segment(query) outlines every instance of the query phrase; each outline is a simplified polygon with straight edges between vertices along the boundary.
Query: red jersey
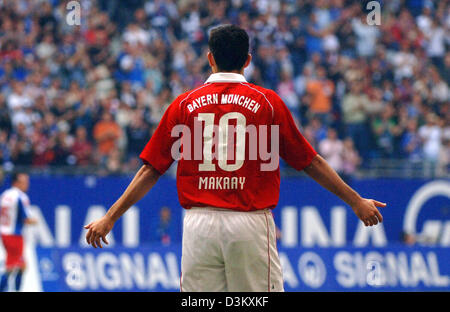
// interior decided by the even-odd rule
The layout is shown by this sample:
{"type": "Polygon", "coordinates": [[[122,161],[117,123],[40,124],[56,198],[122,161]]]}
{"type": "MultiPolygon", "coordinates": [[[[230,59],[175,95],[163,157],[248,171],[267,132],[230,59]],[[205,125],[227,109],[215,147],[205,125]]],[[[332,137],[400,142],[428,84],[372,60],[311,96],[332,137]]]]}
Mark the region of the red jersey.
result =
{"type": "Polygon", "coordinates": [[[169,106],[150,140],[140,155],[143,162],[152,165],[161,175],[169,168],[175,159],[178,159],[177,178],[177,187],[180,204],[185,208],[209,206],[244,211],[273,208],[278,204],[280,183],[279,156],[295,169],[302,170],[309,165],[317,153],[299,131],[287,107],[278,95],[273,91],[248,83],[242,75],[230,73],[218,73],[211,76],[204,85],[181,95],[169,106]]]}

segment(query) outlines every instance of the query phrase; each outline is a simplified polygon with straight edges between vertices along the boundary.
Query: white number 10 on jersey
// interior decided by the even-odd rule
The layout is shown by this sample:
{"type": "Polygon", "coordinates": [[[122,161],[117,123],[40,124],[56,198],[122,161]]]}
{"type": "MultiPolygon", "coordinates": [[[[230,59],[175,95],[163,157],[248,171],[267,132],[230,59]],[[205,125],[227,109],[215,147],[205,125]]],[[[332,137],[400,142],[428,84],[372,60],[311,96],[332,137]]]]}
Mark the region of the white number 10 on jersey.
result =
{"type": "Polygon", "coordinates": [[[203,163],[199,164],[199,171],[215,171],[216,168],[212,161],[213,159],[213,140],[215,129],[218,136],[218,145],[216,148],[216,153],[218,161],[218,166],[225,171],[234,171],[238,170],[243,166],[245,158],[246,134],[246,119],[244,115],[238,112],[231,112],[224,115],[220,118],[218,127],[214,125],[215,117],[215,113],[200,113],[197,118],[200,121],[205,121],[205,126],[203,132],[203,163]],[[236,120],[236,125],[231,133],[232,134],[236,133],[235,148],[236,155],[234,158],[234,150],[232,159],[229,159],[229,153],[228,148],[230,129],[230,120],[236,120]],[[231,164],[227,162],[234,159],[234,163],[231,164]]]}

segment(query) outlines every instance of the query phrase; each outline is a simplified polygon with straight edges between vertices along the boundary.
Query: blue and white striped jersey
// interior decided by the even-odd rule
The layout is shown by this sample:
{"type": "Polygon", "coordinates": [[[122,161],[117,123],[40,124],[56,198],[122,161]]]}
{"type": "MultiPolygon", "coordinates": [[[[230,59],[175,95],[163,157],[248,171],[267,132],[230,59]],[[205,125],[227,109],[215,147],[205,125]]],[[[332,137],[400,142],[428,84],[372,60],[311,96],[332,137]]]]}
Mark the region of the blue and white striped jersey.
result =
{"type": "Polygon", "coordinates": [[[16,187],[11,187],[3,192],[0,197],[0,233],[4,235],[21,235],[25,220],[30,217],[30,203],[28,195],[16,187]]]}

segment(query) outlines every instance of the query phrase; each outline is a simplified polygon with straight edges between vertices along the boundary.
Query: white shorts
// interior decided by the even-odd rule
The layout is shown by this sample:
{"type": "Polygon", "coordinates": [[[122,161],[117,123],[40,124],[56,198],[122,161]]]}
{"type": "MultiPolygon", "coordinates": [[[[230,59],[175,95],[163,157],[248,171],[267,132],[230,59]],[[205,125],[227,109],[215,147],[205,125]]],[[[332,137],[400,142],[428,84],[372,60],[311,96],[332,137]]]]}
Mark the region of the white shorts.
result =
{"type": "Polygon", "coordinates": [[[284,291],[283,284],[282,271],[276,245],[276,231],[273,217],[269,209],[253,212],[242,212],[216,208],[202,208],[187,209],[184,219],[180,287],[182,292],[217,292],[221,291],[238,292],[257,292],[284,291]]]}

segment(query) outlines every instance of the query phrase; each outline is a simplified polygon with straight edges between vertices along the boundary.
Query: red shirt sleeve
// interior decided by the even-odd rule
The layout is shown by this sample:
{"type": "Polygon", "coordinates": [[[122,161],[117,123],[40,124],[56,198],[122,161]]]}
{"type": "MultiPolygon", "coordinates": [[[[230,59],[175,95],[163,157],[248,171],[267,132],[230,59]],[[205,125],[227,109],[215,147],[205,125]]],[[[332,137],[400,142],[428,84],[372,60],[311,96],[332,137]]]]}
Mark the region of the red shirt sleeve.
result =
{"type": "Polygon", "coordinates": [[[147,144],[144,148],[140,155],[140,158],[144,163],[149,164],[157,170],[161,175],[164,174],[174,161],[171,150],[174,143],[180,137],[172,137],[171,134],[172,130],[175,125],[180,124],[180,110],[179,105],[180,97],[178,97],[166,110],[157,128],[147,144]]]}
{"type": "Polygon", "coordinates": [[[279,150],[281,158],[285,160],[289,165],[297,170],[302,170],[309,165],[317,153],[307,140],[303,136],[298,129],[289,110],[281,98],[274,92],[270,90],[270,94],[271,101],[274,106],[274,124],[279,126],[279,150]]]}

